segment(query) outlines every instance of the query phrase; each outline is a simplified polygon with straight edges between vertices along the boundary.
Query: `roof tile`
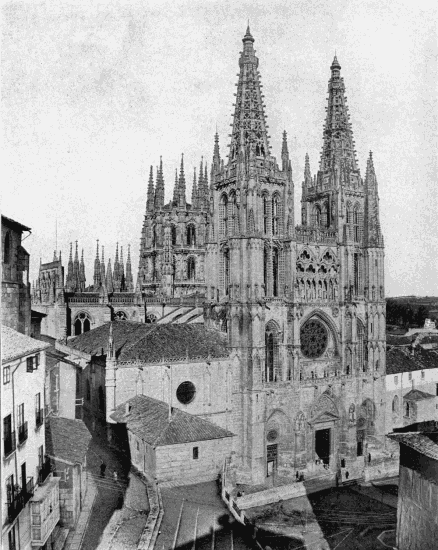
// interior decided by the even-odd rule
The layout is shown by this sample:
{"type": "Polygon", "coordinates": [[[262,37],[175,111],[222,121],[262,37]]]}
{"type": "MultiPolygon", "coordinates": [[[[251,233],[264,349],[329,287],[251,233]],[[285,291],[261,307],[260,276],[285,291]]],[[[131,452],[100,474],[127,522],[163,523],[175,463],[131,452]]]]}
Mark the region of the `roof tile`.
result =
{"type": "Polygon", "coordinates": [[[82,420],[75,420],[63,417],[49,416],[46,420],[45,428],[46,446],[46,450],[47,454],[66,461],[70,463],[83,463],[90,441],[92,437],[88,429],[82,420]]]}

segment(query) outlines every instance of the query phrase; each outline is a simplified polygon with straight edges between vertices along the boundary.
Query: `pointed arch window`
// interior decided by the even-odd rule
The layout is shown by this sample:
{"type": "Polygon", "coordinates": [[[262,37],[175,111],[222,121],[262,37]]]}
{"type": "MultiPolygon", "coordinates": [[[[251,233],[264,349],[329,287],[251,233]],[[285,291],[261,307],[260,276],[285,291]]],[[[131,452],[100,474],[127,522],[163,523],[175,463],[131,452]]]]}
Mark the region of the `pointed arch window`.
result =
{"type": "Polygon", "coordinates": [[[228,199],[226,194],[223,194],[220,201],[219,208],[219,215],[220,219],[219,220],[220,227],[219,228],[221,237],[226,237],[228,233],[227,222],[228,224],[228,212],[227,214],[228,199]]]}
{"type": "Polygon", "coordinates": [[[171,240],[172,246],[174,246],[176,245],[177,237],[177,233],[175,225],[172,225],[171,228],[171,240]]]}
{"type": "Polygon", "coordinates": [[[196,270],[195,262],[195,258],[193,257],[189,257],[187,263],[187,279],[190,280],[194,280],[196,275],[195,268],[196,270]]]}
{"type": "Polygon", "coordinates": [[[358,339],[357,353],[359,369],[363,371],[365,366],[364,357],[365,356],[364,349],[365,344],[364,339],[364,335],[365,333],[363,324],[358,320],[357,325],[357,341],[358,339]]]}
{"type": "Polygon", "coordinates": [[[361,217],[360,206],[356,205],[353,212],[353,228],[354,242],[359,243],[361,239],[361,230],[360,232],[361,217]]]}
{"type": "Polygon", "coordinates": [[[319,205],[315,205],[313,209],[313,225],[316,226],[320,226],[321,224],[321,209],[319,205]]]}
{"type": "Polygon", "coordinates": [[[279,200],[280,200],[278,195],[274,195],[272,199],[272,235],[274,236],[278,236],[279,234],[280,222],[280,207],[279,200]]]}
{"type": "Polygon", "coordinates": [[[392,402],[392,412],[396,415],[400,414],[399,413],[399,398],[396,394],[392,402]]]}
{"type": "Polygon", "coordinates": [[[267,195],[263,195],[263,231],[265,235],[268,234],[269,220],[269,199],[267,195]]]}
{"type": "Polygon", "coordinates": [[[187,228],[187,245],[190,246],[195,246],[196,244],[196,231],[194,225],[190,224],[187,228]]]}
{"type": "Polygon", "coordinates": [[[263,253],[263,276],[264,286],[265,296],[267,296],[268,292],[268,251],[265,247],[263,253]]]}
{"type": "Polygon", "coordinates": [[[234,235],[236,231],[237,227],[236,218],[236,195],[234,191],[232,191],[229,198],[228,205],[228,218],[229,234],[234,235]]]}
{"type": "Polygon", "coordinates": [[[266,382],[272,382],[277,381],[277,376],[279,361],[279,356],[278,341],[279,337],[277,328],[273,324],[268,324],[266,328],[265,335],[265,378],[266,382]]]}
{"type": "Polygon", "coordinates": [[[7,231],[4,240],[3,257],[3,261],[5,264],[9,264],[11,260],[11,236],[10,231],[7,231]]]}
{"type": "Polygon", "coordinates": [[[91,320],[88,314],[84,312],[80,312],[76,317],[74,323],[74,332],[75,336],[78,335],[82,334],[89,331],[91,328],[91,320]]]}
{"type": "Polygon", "coordinates": [[[230,275],[230,254],[228,249],[226,250],[225,250],[223,254],[224,272],[224,291],[225,295],[229,295],[230,275]]]}
{"type": "Polygon", "coordinates": [[[279,293],[279,252],[277,248],[275,248],[274,247],[272,256],[273,268],[273,295],[274,297],[278,297],[279,293]]]}

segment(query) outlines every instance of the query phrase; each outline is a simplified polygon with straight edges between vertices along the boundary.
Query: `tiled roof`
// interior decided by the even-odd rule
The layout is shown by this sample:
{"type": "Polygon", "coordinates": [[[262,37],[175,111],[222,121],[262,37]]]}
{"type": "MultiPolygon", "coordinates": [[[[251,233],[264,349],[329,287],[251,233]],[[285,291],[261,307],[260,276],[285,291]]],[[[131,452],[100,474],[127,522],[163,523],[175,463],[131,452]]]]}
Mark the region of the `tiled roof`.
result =
{"type": "Polygon", "coordinates": [[[394,433],[388,434],[388,437],[393,440],[403,444],[433,459],[438,460],[438,432],[427,433],[410,432],[406,433],[394,433]]]}
{"type": "Polygon", "coordinates": [[[6,326],[2,325],[1,330],[1,342],[2,362],[3,364],[17,358],[32,354],[45,349],[49,347],[49,344],[40,341],[18,332],[15,330],[6,326]]]}
{"type": "Polygon", "coordinates": [[[82,420],[75,420],[62,417],[51,416],[46,419],[45,429],[46,445],[46,453],[50,456],[56,457],[71,463],[83,463],[92,436],[82,420]]]}
{"type": "Polygon", "coordinates": [[[389,347],[386,352],[386,374],[397,374],[403,372],[405,372],[438,368],[438,354],[436,350],[425,350],[418,346],[414,350],[413,356],[411,349],[400,347],[389,347]]]}
{"type": "Polygon", "coordinates": [[[387,333],[386,336],[386,344],[389,345],[399,346],[404,345],[408,345],[412,343],[416,338],[417,337],[413,335],[407,336],[399,336],[392,334],[387,333]]]}
{"type": "Polygon", "coordinates": [[[90,355],[106,355],[110,324],[113,328],[113,339],[117,361],[143,360],[151,363],[166,360],[176,360],[212,357],[210,358],[224,357],[228,355],[227,340],[226,335],[216,330],[208,330],[201,324],[150,324],[127,321],[113,321],[67,341],[67,346],[90,355]]]}
{"type": "Polygon", "coordinates": [[[197,416],[185,412],[177,408],[172,408],[171,420],[169,420],[169,408],[166,403],[143,395],[138,395],[116,408],[115,412],[111,415],[112,419],[119,423],[126,423],[129,430],[152,446],[162,446],[233,437],[233,433],[197,416]],[[130,410],[126,415],[126,406],[129,402],[130,410]]]}
{"type": "Polygon", "coordinates": [[[67,355],[64,353],[51,347],[46,352],[46,370],[49,370],[54,367],[60,362],[73,366],[78,369],[78,365],[72,361],[66,359],[67,355]]]}
{"type": "Polygon", "coordinates": [[[31,229],[16,221],[3,215],[1,216],[2,220],[2,223],[11,228],[20,231],[30,231],[31,229]]]}
{"type": "Polygon", "coordinates": [[[434,395],[417,389],[413,389],[408,392],[408,393],[404,395],[404,399],[414,401],[418,401],[426,399],[434,398],[436,396],[434,395]]]}

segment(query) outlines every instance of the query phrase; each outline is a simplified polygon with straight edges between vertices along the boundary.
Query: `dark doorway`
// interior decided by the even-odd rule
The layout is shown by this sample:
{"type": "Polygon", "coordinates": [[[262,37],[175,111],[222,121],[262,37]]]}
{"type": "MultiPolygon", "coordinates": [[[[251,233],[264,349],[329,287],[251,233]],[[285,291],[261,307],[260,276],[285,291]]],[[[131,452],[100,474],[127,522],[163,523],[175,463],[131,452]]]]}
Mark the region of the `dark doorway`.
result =
{"type": "Polygon", "coordinates": [[[330,429],[329,428],[325,429],[320,429],[315,432],[315,452],[318,458],[324,462],[324,464],[329,464],[330,452],[330,429]]]}
{"type": "Polygon", "coordinates": [[[267,477],[268,477],[272,476],[275,472],[277,468],[278,449],[278,445],[276,444],[270,444],[272,445],[267,445],[267,477]]]}

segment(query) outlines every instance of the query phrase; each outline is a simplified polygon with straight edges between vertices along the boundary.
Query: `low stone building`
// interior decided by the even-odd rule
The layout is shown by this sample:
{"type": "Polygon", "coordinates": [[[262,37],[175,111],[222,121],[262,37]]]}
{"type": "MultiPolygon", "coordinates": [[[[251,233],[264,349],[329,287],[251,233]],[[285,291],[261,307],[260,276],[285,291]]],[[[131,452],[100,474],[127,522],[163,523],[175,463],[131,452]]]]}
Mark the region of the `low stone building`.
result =
{"type": "Polygon", "coordinates": [[[177,481],[181,485],[193,483],[194,477],[198,481],[209,481],[217,478],[224,464],[225,459],[230,457],[232,449],[232,439],[234,434],[208,421],[173,407],[161,401],[143,395],[139,395],[120,405],[110,417],[115,421],[126,426],[132,464],[147,475],[154,477],[158,482],[177,481]]]}
{"type": "Polygon", "coordinates": [[[59,479],[60,525],[64,527],[74,527],[76,523],[85,500],[87,489],[86,455],[91,438],[90,432],[82,421],[62,417],[50,416],[46,421],[45,433],[46,439],[46,452],[51,461],[55,474],[59,479]]]}
{"type": "Polygon", "coordinates": [[[433,550],[437,547],[438,533],[438,521],[437,517],[438,503],[438,431],[431,432],[412,432],[391,434],[387,437],[400,444],[400,464],[399,487],[397,515],[397,550],[433,550]]]}
{"type": "Polygon", "coordinates": [[[424,349],[420,346],[412,347],[412,344],[403,344],[396,346],[389,344],[387,351],[387,367],[385,383],[386,387],[386,412],[387,432],[417,422],[432,420],[438,420],[438,352],[433,349],[424,349]]]}

